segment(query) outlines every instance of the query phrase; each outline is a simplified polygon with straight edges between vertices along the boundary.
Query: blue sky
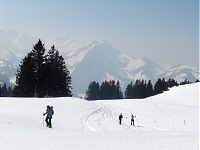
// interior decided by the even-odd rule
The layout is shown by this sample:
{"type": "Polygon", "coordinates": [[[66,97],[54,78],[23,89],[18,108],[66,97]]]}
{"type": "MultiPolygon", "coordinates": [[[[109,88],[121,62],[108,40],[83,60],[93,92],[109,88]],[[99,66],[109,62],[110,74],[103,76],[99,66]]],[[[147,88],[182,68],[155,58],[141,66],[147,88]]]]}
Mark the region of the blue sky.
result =
{"type": "Polygon", "coordinates": [[[0,0],[0,30],[8,31],[8,30],[13,29],[21,33],[28,33],[36,37],[46,40],[57,37],[67,37],[82,41],[88,42],[93,40],[104,39],[123,52],[135,58],[139,58],[143,56],[147,56],[155,62],[161,65],[170,64],[176,65],[178,64],[199,65],[199,0],[0,0]]]}

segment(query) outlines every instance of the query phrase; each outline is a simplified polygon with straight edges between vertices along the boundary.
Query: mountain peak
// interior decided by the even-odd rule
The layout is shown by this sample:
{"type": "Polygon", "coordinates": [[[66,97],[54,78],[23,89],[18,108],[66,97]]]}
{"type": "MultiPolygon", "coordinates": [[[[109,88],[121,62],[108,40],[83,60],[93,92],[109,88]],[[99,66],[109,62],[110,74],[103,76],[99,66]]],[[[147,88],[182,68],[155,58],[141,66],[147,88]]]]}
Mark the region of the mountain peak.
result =
{"type": "Polygon", "coordinates": [[[107,41],[103,39],[98,39],[100,40],[95,40],[88,43],[87,45],[91,45],[89,44],[95,45],[93,44],[98,45],[100,44],[103,45],[101,44],[106,45],[111,45],[111,44],[107,42],[107,41]]]}
{"type": "Polygon", "coordinates": [[[96,41],[100,42],[98,43],[109,43],[103,39],[100,39],[96,41]]]}
{"type": "Polygon", "coordinates": [[[7,34],[7,35],[10,39],[15,40],[20,36],[20,35],[21,34],[16,31],[12,29],[8,31],[7,34]]]}

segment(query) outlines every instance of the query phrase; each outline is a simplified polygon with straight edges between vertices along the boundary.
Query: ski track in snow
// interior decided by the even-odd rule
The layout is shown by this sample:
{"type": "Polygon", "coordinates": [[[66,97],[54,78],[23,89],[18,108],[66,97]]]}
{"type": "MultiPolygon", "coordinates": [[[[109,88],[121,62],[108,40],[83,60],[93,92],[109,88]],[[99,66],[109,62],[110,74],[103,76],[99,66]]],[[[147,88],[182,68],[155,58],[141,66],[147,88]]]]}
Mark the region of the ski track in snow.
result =
{"type": "MultiPolygon", "coordinates": [[[[130,121],[124,118],[122,124],[123,125],[119,125],[118,114],[119,116],[119,112],[113,105],[112,107],[112,102],[107,102],[105,103],[99,103],[99,105],[97,108],[93,109],[81,118],[80,123],[81,121],[82,126],[81,130],[84,131],[87,129],[91,130],[92,131],[112,131],[114,126],[119,126],[116,128],[120,128],[124,130],[140,130],[145,131],[149,130],[154,129],[162,131],[170,131],[165,129],[160,128],[150,125],[142,123],[138,123],[137,118],[135,120],[135,125],[136,123],[139,125],[132,126],[130,125],[130,121]],[[104,124],[103,121],[106,121],[104,120],[111,122],[113,126],[109,126],[109,127],[104,124]],[[98,125],[96,126],[91,125],[95,123],[92,122],[94,122],[98,125]]],[[[173,118],[171,118],[169,114],[165,112],[161,109],[158,107],[156,103],[152,103],[152,105],[162,113],[168,117],[172,121],[173,127],[172,131],[175,131],[176,129],[176,124],[173,118]]],[[[125,109],[122,110],[129,112],[131,110],[125,109]]]]}
{"type": "Polygon", "coordinates": [[[82,129],[80,130],[84,131],[86,127],[92,130],[92,131],[96,131],[96,129],[95,129],[89,124],[89,120],[91,117],[92,116],[93,116],[101,111],[102,107],[101,106],[99,107],[93,111],[87,114],[82,117],[80,123],[81,121],[82,127],[82,129]]]}
{"type": "MultiPolygon", "coordinates": [[[[169,113],[160,108],[159,105],[163,105],[160,103],[148,102],[142,101],[143,103],[147,103],[154,106],[162,115],[169,119],[171,123],[167,126],[171,126],[171,128],[169,129],[162,128],[141,122],[139,123],[136,117],[135,122],[138,125],[132,126],[130,124],[130,120],[127,120],[127,117],[123,119],[121,127],[119,124],[118,115],[120,114],[119,110],[127,112],[131,112],[131,110],[119,107],[113,106],[112,105],[113,102],[99,103],[98,104],[99,106],[95,108],[90,110],[87,114],[82,117],[80,121],[82,125],[82,126],[81,130],[84,131],[88,129],[92,131],[113,131],[115,127],[121,130],[134,130],[149,131],[153,130],[166,131],[175,132],[176,130],[176,120],[172,117],[171,117],[169,113]],[[105,122],[103,121],[107,121],[111,122],[112,126],[106,126],[105,122]],[[94,122],[96,123],[94,126],[94,122]]],[[[177,105],[190,108],[193,109],[198,109],[198,106],[194,106],[178,104],[168,103],[169,104],[162,104],[164,105],[177,105]]],[[[140,115],[152,118],[153,119],[158,119],[154,117],[156,116],[150,116],[146,114],[138,114],[140,115]]]]}

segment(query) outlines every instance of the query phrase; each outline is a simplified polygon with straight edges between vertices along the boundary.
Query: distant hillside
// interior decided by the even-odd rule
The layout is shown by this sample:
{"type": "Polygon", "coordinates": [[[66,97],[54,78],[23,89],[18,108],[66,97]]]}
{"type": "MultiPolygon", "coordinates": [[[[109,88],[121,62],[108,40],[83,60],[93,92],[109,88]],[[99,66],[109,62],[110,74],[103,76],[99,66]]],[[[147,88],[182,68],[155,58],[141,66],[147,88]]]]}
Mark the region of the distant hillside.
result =
{"type": "MultiPolygon", "coordinates": [[[[172,66],[168,67],[167,69],[160,66],[151,60],[147,57],[143,57],[138,59],[128,56],[122,53],[119,49],[115,48],[105,40],[100,40],[92,41],[88,43],[84,43],[79,41],[68,38],[57,38],[46,41],[43,41],[47,50],[53,45],[55,45],[55,48],[59,50],[60,54],[64,57],[67,66],[71,73],[72,79],[72,85],[73,89],[72,91],[74,95],[80,94],[84,94],[87,89],[90,82],[95,81],[102,83],[102,81],[111,79],[120,80],[122,89],[123,91],[129,83],[138,79],[151,80],[153,84],[158,78],[163,78],[167,79],[172,78],[179,82],[187,79],[192,82],[196,81],[197,78],[199,78],[199,70],[198,66],[190,66],[186,65],[172,66]]],[[[25,33],[21,34],[13,30],[7,32],[0,30],[0,73],[5,75],[13,81],[16,71],[21,59],[30,51],[32,50],[32,46],[37,42],[39,38],[32,37],[31,35],[25,33]]]]}

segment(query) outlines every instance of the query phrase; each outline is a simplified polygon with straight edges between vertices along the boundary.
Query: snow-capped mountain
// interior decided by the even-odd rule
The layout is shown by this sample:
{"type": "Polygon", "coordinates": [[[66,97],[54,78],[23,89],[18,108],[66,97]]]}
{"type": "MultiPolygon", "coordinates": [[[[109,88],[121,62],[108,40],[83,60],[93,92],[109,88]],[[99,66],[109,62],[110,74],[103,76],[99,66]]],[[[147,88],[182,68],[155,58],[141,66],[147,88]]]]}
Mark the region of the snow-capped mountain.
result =
{"type": "Polygon", "coordinates": [[[26,33],[19,33],[13,30],[6,32],[4,30],[0,30],[0,83],[2,84],[7,83],[7,85],[12,85],[12,84],[7,82],[8,78],[9,78],[11,82],[14,82],[14,79],[16,71],[21,59],[25,56],[28,51],[30,51],[36,40],[37,42],[38,38],[33,37],[30,35],[26,33]]]}
{"type": "MultiPolygon", "coordinates": [[[[57,38],[44,41],[47,52],[53,44],[55,48],[59,50],[60,54],[64,57],[67,67],[71,73],[73,90],[72,91],[74,95],[79,94],[84,94],[86,91],[90,82],[95,81],[99,82],[100,84],[105,80],[115,79],[116,80],[120,80],[122,89],[123,91],[129,83],[138,79],[151,80],[153,84],[159,78],[163,78],[167,79],[172,78],[180,82],[187,79],[193,83],[199,76],[199,70],[197,66],[193,66],[181,65],[175,67],[171,66],[167,68],[163,68],[155,63],[147,57],[144,57],[137,59],[124,54],[118,49],[114,47],[106,41],[102,39],[85,43],[73,39],[67,38],[57,38]]],[[[15,72],[20,61],[24,57],[28,51],[31,51],[33,45],[36,44],[39,38],[35,38],[28,34],[21,34],[13,30],[7,32],[3,31],[0,31],[0,73],[6,74],[9,78],[13,78],[15,76],[15,72]]]]}

